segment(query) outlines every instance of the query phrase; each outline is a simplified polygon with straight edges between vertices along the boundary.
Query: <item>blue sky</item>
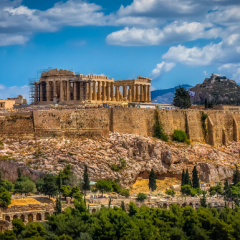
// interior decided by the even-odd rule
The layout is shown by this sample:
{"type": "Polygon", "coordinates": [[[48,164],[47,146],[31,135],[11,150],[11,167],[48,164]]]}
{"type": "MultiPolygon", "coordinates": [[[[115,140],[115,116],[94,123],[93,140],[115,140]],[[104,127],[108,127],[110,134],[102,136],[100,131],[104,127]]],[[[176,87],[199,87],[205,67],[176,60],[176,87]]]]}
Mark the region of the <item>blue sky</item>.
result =
{"type": "Polygon", "coordinates": [[[113,1],[107,0],[67,0],[63,1],[49,0],[0,0],[0,98],[12,97],[18,94],[28,95],[28,79],[36,77],[38,70],[45,69],[49,67],[67,69],[84,74],[103,74],[117,80],[131,79],[139,76],[152,77],[152,89],[163,89],[186,83],[193,85],[201,82],[213,72],[221,74],[240,82],[240,5],[239,0],[203,0],[199,1],[191,0],[117,0],[113,1]]]}

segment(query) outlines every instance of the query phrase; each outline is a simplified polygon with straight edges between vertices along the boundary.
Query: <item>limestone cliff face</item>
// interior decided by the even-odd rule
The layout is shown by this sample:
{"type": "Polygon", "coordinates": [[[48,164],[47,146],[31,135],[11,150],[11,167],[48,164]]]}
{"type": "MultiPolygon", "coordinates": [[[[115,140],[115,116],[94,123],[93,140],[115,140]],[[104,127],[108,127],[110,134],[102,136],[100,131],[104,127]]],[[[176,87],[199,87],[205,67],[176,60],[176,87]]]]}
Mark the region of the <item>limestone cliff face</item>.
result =
{"type": "Polygon", "coordinates": [[[67,164],[71,164],[73,170],[79,177],[83,176],[84,164],[88,165],[91,180],[96,181],[100,179],[119,179],[122,186],[127,187],[131,186],[139,176],[147,178],[150,171],[153,168],[159,179],[164,179],[164,177],[176,177],[181,179],[182,170],[188,168],[190,172],[196,164],[199,171],[201,181],[208,182],[220,181],[231,178],[233,174],[234,166],[239,160],[240,142],[231,143],[227,147],[215,148],[206,144],[194,143],[190,146],[173,142],[166,143],[156,139],[130,134],[111,133],[108,138],[95,139],[65,138],[43,138],[35,140],[23,139],[19,141],[8,139],[4,139],[4,148],[0,150],[1,158],[8,159],[0,163],[0,168],[4,170],[4,177],[10,180],[16,179],[17,161],[27,164],[31,167],[25,171],[31,173],[35,180],[40,176],[39,171],[56,173],[63,168],[67,164]],[[120,164],[120,158],[126,159],[126,167],[118,171],[111,170],[113,164],[120,164]],[[10,162],[13,158],[15,162],[10,162]],[[38,171],[34,171],[30,169],[35,169],[38,171]]]}

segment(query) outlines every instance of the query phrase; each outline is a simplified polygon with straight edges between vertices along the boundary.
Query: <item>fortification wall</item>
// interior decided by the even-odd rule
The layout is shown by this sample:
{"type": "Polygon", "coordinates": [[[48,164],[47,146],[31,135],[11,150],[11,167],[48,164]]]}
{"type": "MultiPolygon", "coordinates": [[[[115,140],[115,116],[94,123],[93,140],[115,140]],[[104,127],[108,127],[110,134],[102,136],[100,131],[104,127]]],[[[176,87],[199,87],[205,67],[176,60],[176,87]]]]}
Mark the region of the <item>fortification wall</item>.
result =
{"type": "Polygon", "coordinates": [[[0,135],[4,135],[13,136],[20,134],[21,135],[33,135],[34,133],[33,120],[33,113],[31,112],[24,112],[22,113],[4,113],[0,114],[0,135]]]}
{"type": "Polygon", "coordinates": [[[154,125],[157,117],[160,120],[164,127],[165,132],[171,137],[175,129],[180,129],[186,132],[190,140],[202,142],[205,141],[210,144],[218,146],[226,144],[230,141],[239,141],[240,137],[240,113],[218,110],[204,111],[208,116],[206,122],[208,134],[204,134],[201,118],[203,111],[192,110],[163,110],[128,108],[111,108],[107,109],[92,109],[64,110],[36,111],[29,113],[0,114],[0,136],[7,135],[15,136],[22,135],[51,136],[61,135],[68,136],[107,136],[110,131],[122,133],[138,134],[144,136],[154,136],[154,125]]]}

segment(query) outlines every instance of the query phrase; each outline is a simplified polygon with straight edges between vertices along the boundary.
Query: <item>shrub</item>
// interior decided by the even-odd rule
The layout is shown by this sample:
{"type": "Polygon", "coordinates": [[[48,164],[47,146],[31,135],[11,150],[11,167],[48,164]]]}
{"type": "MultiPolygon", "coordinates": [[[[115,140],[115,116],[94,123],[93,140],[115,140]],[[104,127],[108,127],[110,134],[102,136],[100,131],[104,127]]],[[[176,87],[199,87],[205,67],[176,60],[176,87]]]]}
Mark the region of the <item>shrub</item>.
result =
{"type": "Polygon", "coordinates": [[[184,142],[189,145],[190,145],[190,141],[187,137],[187,135],[184,131],[180,130],[174,130],[173,139],[174,140],[180,142],[184,142]]]}
{"type": "Polygon", "coordinates": [[[114,171],[118,171],[126,167],[126,160],[124,158],[120,158],[119,160],[119,164],[112,164],[111,166],[111,170],[114,171]]]}
{"type": "Polygon", "coordinates": [[[165,193],[168,195],[174,196],[176,193],[174,190],[169,189],[168,191],[167,189],[165,193]]]}
{"type": "Polygon", "coordinates": [[[204,113],[203,112],[201,117],[202,125],[202,126],[204,134],[205,136],[207,134],[207,130],[205,121],[208,117],[208,115],[204,113]]]}
{"type": "Polygon", "coordinates": [[[129,189],[121,189],[120,193],[118,193],[122,196],[126,196],[124,197],[128,198],[130,194],[129,192],[129,189]]]}
{"type": "Polygon", "coordinates": [[[168,136],[164,131],[163,125],[157,118],[154,126],[154,137],[162,140],[166,142],[168,141],[168,136]]]}
{"type": "Polygon", "coordinates": [[[147,198],[146,194],[142,193],[138,193],[137,198],[137,200],[142,202],[143,201],[147,198]]]}

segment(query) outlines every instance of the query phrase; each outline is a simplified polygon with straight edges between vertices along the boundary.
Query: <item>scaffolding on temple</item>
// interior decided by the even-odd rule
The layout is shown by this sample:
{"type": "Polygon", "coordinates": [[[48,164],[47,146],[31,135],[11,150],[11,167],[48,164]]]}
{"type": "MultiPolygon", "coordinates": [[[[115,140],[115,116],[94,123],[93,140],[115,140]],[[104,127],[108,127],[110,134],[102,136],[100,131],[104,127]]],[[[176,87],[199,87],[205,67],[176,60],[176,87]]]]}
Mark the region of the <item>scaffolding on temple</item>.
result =
{"type": "MultiPolygon", "coordinates": [[[[36,78],[29,78],[29,104],[33,104],[35,101],[35,82],[38,82],[40,77],[43,72],[46,72],[54,68],[49,67],[46,69],[41,69],[37,71],[37,75],[36,78]]],[[[36,100],[39,101],[39,100],[40,99],[36,100]]],[[[39,89],[38,90],[39,92],[39,89]]]]}

